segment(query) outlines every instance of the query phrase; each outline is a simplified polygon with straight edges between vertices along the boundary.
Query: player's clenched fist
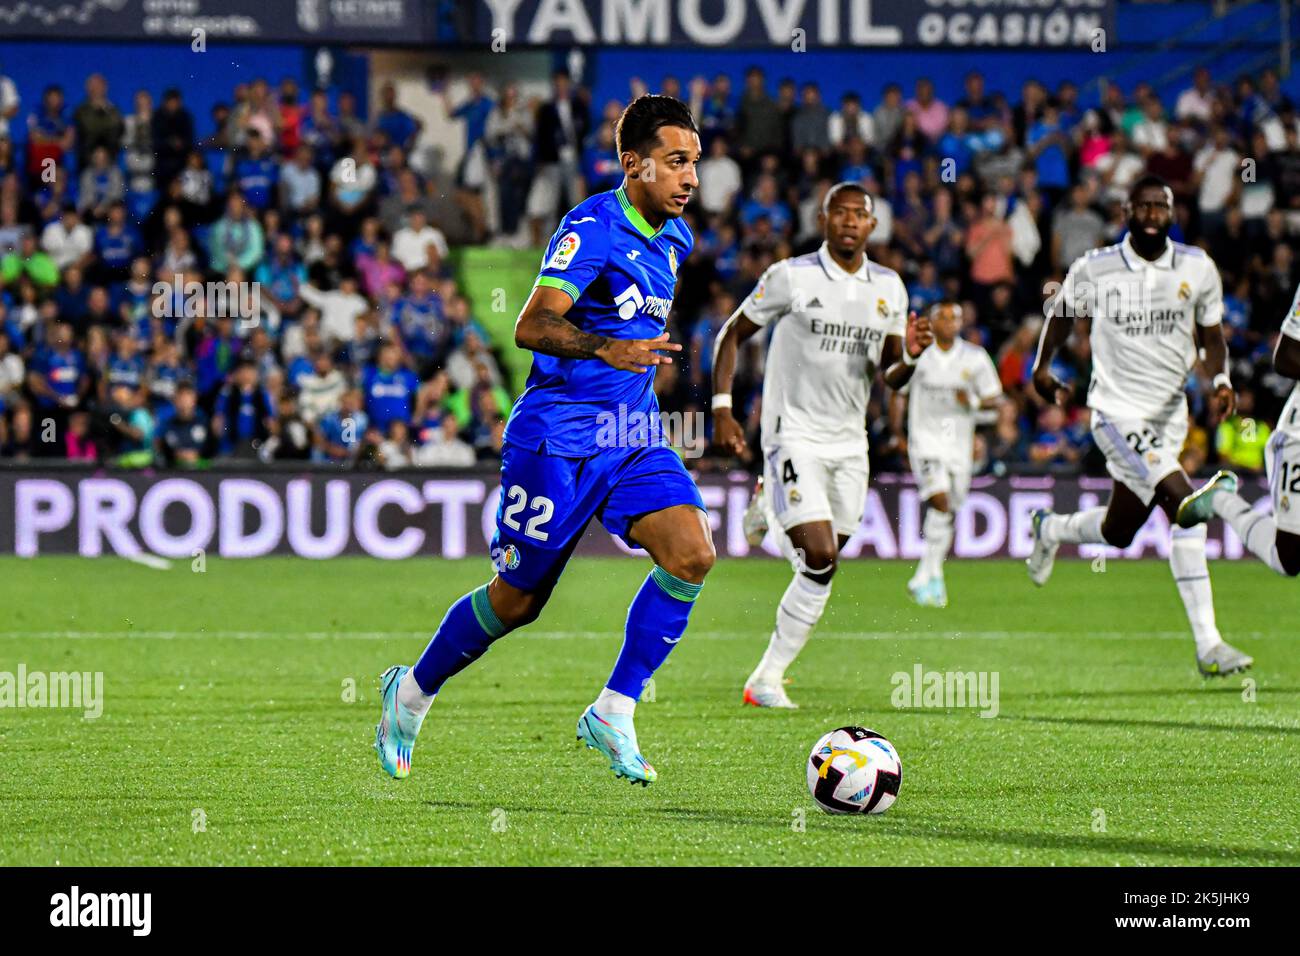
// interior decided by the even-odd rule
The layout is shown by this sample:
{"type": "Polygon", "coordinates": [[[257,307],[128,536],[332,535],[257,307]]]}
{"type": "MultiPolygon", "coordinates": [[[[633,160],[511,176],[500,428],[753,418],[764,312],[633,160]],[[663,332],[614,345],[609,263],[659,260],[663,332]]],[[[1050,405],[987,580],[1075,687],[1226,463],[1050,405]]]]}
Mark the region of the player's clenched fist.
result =
{"type": "Polygon", "coordinates": [[[595,352],[596,356],[612,367],[620,370],[643,373],[650,367],[662,364],[673,364],[670,356],[659,354],[659,351],[681,351],[683,345],[669,342],[669,333],[665,332],[653,339],[627,339],[611,338],[595,352]]]}
{"type": "Polygon", "coordinates": [[[1229,385],[1220,385],[1216,388],[1213,398],[1214,409],[1217,420],[1221,421],[1233,415],[1236,409],[1236,397],[1235,392],[1229,385]]]}
{"type": "Polygon", "coordinates": [[[1040,366],[1034,370],[1032,377],[1032,383],[1035,389],[1044,400],[1064,407],[1068,406],[1071,394],[1070,389],[1053,374],[1048,367],[1040,366]]]}
{"type": "Polygon", "coordinates": [[[934,340],[930,319],[924,316],[918,317],[914,311],[909,314],[906,330],[905,346],[909,355],[916,359],[934,340]]]}
{"type": "Polygon", "coordinates": [[[714,411],[713,428],[713,443],[715,447],[728,454],[741,458],[745,457],[747,449],[743,428],[727,408],[714,411]]]}

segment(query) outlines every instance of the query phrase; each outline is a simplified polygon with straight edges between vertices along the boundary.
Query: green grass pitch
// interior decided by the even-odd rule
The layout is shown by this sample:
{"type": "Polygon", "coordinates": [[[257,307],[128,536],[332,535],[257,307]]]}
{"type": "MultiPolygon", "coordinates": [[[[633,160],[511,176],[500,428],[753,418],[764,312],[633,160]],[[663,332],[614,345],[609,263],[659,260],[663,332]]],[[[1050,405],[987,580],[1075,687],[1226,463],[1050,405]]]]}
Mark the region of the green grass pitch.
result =
{"type": "Polygon", "coordinates": [[[0,671],[103,671],[103,715],[92,721],[69,709],[0,709],[0,865],[489,864],[1097,864],[1300,864],[1300,809],[1294,797],[1300,721],[1300,643],[1295,632],[1296,585],[1251,562],[1212,565],[1221,628],[1258,662],[1249,675],[1208,682],[1198,676],[1182,610],[1165,563],[1111,561],[1102,575],[1083,562],[1063,561],[1047,589],[1033,589],[1019,562],[952,562],[949,609],[916,609],[906,599],[906,563],[848,562],[839,573],[828,613],[792,673],[798,712],[760,712],[740,705],[741,683],[762,651],[789,570],[777,561],[719,561],[703,592],[686,636],[657,677],[654,700],[638,708],[638,734],[661,779],[647,790],[614,779],[600,758],[574,741],[575,718],[598,691],[618,650],[625,610],[648,565],[628,559],[575,559],[540,622],[499,642],[479,663],[448,684],[425,724],[407,781],[384,777],[372,749],[379,673],[390,663],[413,661],[449,602],[487,577],[487,561],[210,560],[201,574],[184,561],[163,572],[112,559],[0,559],[0,671]],[[805,789],[804,760],[821,733],[846,723],[873,727],[893,740],[905,764],[901,798],[880,818],[832,817],[817,811],[805,789]],[[1000,713],[983,719],[972,709],[895,709],[892,674],[926,669],[998,672],[1000,713]]]}

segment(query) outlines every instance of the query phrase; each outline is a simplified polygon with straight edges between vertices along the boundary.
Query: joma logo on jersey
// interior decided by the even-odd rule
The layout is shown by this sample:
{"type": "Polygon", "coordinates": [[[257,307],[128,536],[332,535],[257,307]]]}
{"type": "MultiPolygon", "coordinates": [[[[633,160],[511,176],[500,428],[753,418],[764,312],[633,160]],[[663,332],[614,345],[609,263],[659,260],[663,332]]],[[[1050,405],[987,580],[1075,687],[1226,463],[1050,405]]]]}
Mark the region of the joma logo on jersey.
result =
{"type": "Polygon", "coordinates": [[[669,316],[672,304],[672,299],[654,296],[644,297],[636,285],[632,284],[614,299],[614,303],[618,308],[618,315],[624,320],[631,320],[638,310],[652,316],[666,320],[669,316]]]}

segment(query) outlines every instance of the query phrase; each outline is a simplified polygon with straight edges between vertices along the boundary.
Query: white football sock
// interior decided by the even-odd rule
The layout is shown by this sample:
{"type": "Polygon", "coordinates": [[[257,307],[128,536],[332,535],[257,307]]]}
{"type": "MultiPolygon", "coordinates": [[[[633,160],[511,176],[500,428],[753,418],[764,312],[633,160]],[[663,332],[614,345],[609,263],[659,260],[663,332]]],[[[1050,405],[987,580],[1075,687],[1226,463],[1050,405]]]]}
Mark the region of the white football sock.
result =
{"type": "Polygon", "coordinates": [[[1101,531],[1107,508],[1101,506],[1065,515],[1051,514],[1044,520],[1042,526],[1042,538],[1049,544],[1063,544],[1106,543],[1101,531]]]}
{"type": "Polygon", "coordinates": [[[1223,641],[1216,624],[1212,593],[1205,550],[1207,530],[1203,524],[1190,529],[1176,527],[1172,530],[1169,564],[1193,631],[1198,657],[1223,641]]]}
{"type": "Polygon", "coordinates": [[[930,507],[926,513],[923,523],[923,532],[924,550],[920,568],[924,581],[943,577],[943,564],[953,541],[954,531],[953,515],[930,507]]]}
{"type": "Polygon", "coordinates": [[[768,647],[748,684],[780,684],[788,667],[792,663],[806,643],[813,628],[822,616],[831,593],[831,583],[821,584],[797,573],[783,595],[777,610],[776,627],[770,638],[768,647]]]}
{"type": "Polygon", "coordinates": [[[593,705],[597,713],[608,715],[624,715],[631,716],[635,714],[636,700],[631,697],[606,687],[601,692],[593,705]]]}
{"type": "Polygon", "coordinates": [[[1272,512],[1255,512],[1249,503],[1236,494],[1221,491],[1212,498],[1214,511],[1230,525],[1247,548],[1277,573],[1286,576],[1286,572],[1280,561],[1276,546],[1276,523],[1272,512]]]}
{"type": "Polygon", "coordinates": [[[414,668],[405,673],[399,682],[397,690],[397,702],[415,716],[422,719],[429,709],[436,695],[427,694],[422,691],[414,677],[414,668]]]}

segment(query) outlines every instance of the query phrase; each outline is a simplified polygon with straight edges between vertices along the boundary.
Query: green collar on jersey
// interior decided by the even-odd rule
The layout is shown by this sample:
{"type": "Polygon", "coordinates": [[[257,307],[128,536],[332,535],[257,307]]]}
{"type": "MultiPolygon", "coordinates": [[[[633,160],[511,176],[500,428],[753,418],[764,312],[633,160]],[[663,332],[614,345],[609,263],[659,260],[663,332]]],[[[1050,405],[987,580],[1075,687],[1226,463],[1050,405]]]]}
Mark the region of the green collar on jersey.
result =
{"type": "Polygon", "coordinates": [[[641,213],[637,210],[628,197],[624,186],[619,186],[616,191],[616,195],[624,213],[628,219],[641,235],[647,239],[655,239],[667,225],[667,218],[658,230],[651,227],[641,213]]]}

